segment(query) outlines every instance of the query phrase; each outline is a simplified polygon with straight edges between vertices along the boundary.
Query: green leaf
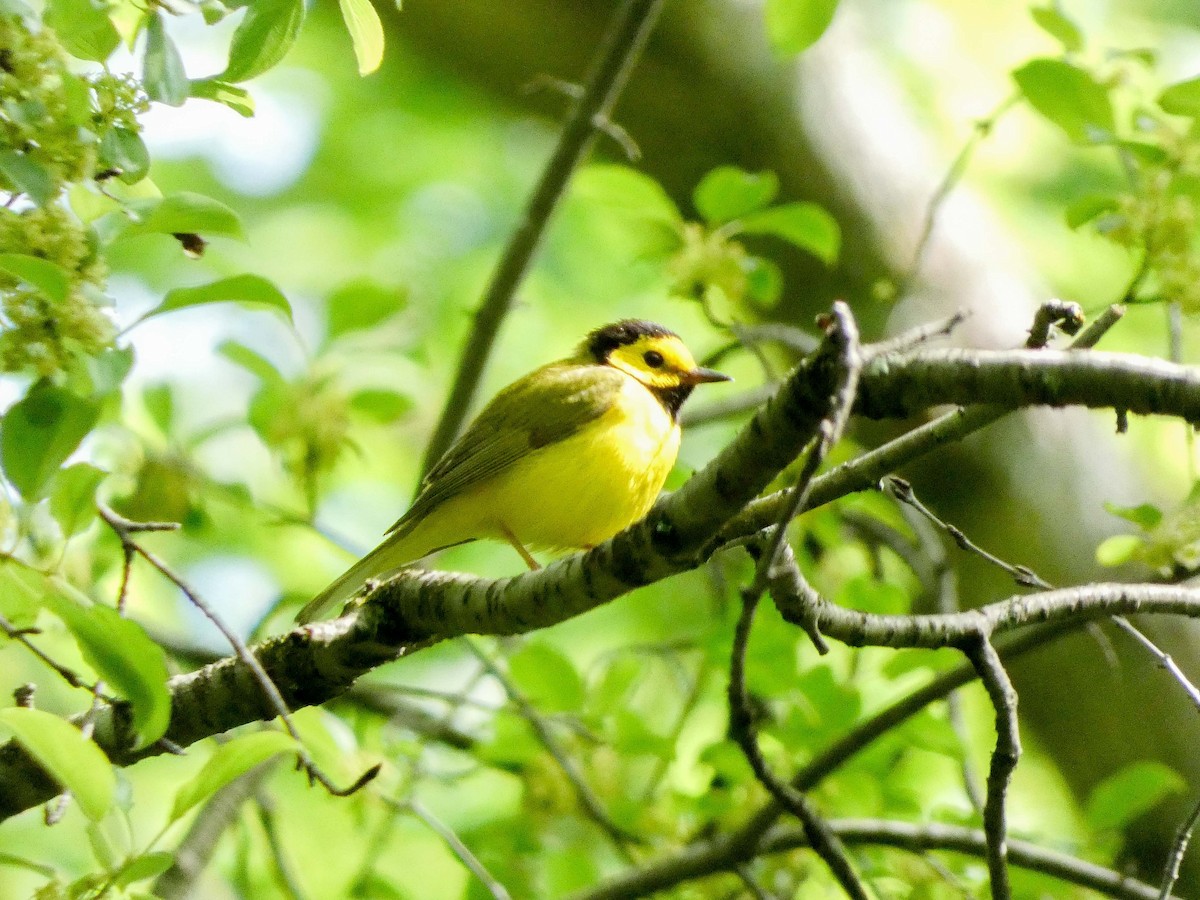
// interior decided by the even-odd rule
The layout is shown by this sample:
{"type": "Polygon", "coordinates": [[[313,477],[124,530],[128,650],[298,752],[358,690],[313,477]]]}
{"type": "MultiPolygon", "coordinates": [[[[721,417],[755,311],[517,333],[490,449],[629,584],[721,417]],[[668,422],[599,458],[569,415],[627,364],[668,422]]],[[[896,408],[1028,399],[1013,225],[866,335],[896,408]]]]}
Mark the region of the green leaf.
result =
{"type": "Polygon", "coordinates": [[[219,103],[248,118],[254,116],[255,106],[253,97],[244,89],[220,80],[212,79],[201,79],[190,82],[190,93],[192,97],[204,99],[219,103]]]}
{"type": "Polygon", "coordinates": [[[101,749],[93,742],[84,737],[81,731],[65,720],[41,710],[15,707],[0,710],[0,725],[10,728],[18,741],[59,784],[74,795],[85,815],[94,821],[103,817],[112,805],[115,794],[116,778],[111,764],[101,749]]]}
{"type": "Polygon", "coordinates": [[[130,233],[157,233],[170,234],[191,233],[226,236],[244,241],[244,232],[239,218],[235,212],[223,203],[209,197],[194,192],[180,192],[163,198],[153,198],[128,204],[138,218],[127,228],[130,233]]]}
{"type": "Polygon", "coordinates": [[[160,431],[165,435],[170,435],[174,422],[175,414],[174,393],[170,384],[160,383],[145,388],[141,394],[142,404],[160,431]]]}
{"type": "Polygon", "coordinates": [[[215,78],[227,82],[242,82],[263,73],[281,61],[297,38],[304,18],[304,5],[302,0],[258,0],[247,5],[245,16],[231,39],[227,68],[215,78]]]}
{"type": "Polygon", "coordinates": [[[113,883],[117,887],[125,887],[134,883],[156,877],[169,869],[173,863],[175,858],[174,853],[166,851],[157,851],[138,856],[126,862],[121,868],[113,883]]]}
{"type": "Polygon", "coordinates": [[[1148,531],[1158,526],[1164,517],[1161,510],[1152,504],[1146,503],[1131,507],[1122,507],[1106,502],[1103,507],[1110,514],[1135,524],[1144,530],[1148,531]]]}
{"type": "Polygon", "coordinates": [[[226,340],[217,346],[217,352],[258,377],[263,383],[284,385],[285,381],[284,377],[272,363],[263,356],[250,348],[238,342],[231,340],[226,340]]]}
{"type": "Polygon", "coordinates": [[[772,172],[751,173],[734,166],[721,166],[708,172],[694,191],[693,200],[697,209],[708,223],[718,225],[765,207],[775,198],[779,186],[777,176],[772,172]]]}
{"type": "Polygon", "coordinates": [[[1137,535],[1126,534],[1112,536],[1104,540],[1097,548],[1095,554],[1097,562],[1101,565],[1108,567],[1115,567],[1137,559],[1144,546],[1144,540],[1137,535]]]}
{"type": "Polygon", "coordinates": [[[39,206],[47,204],[55,196],[55,185],[48,171],[39,163],[22,154],[7,148],[0,148],[0,172],[11,184],[16,192],[26,194],[39,206]]]}
{"type": "Polygon", "coordinates": [[[1128,765],[1099,783],[1092,791],[1087,801],[1085,813],[1088,822],[1095,831],[1117,830],[1154,808],[1169,795],[1179,793],[1185,789],[1187,783],[1179,774],[1164,764],[1154,761],[1140,761],[1128,765]]]}
{"type": "Polygon", "coordinates": [[[1013,73],[1014,80],[1032,107],[1063,130],[1075,142],[1085,144],[1110,140],[1115,130],[1113,107],[1107,89],[1085,70],[1057,59],[1035,59],[1013,73]]]}
{"type": "Polygon", "coordinates": [[[65,537],[69,537],[85,529],[96,516],[95,494],[97,489],[108,473],[87,463],[78,463],[57,471],[50,493],[50,511],[62,529],[65,537]]]}
{"type": "Polygon", "coordinates": [[[197,804],[202,802],[239,777],[264,762],[279,754],[297,750],[297,744],[289,735],[283,732],[268,730],[241,736],[219,746],[198,774],[180,788],[175,797],[170,816],[171,821],[177,820],[197,804]]]}
{"type": "Polygon", "coordinates": [[[194,287],[173,289],[166,294],[162,303],[143,315],[138,321],[143,321],[152,317],[177,310],[201,305],[229,302],[251,307],[265,307],[281,312],[288,321],[292,321],[291,306],[287,299],[272,282],[260,276],[245,274],[224,279],[194,287]]]}
{"type": "Polygon", "coordinates": [[[630,167],[613,164],[595,164],[584,167],[577,173],[572,184],[572,192],[580,196],[611,208],[618,213],[642,219],[655,220],[675,225],[682,224],[683,219],[674,202],[656,180],[630,167]]]}
{"type": "Polygon", "coordinates": [[[383,287],[374,281],[353,281],[340,287],[326,299],[326,313],[329,339],[334,339],[347,333],[369,329],[403,309],[407,301],[407,294],[399,289],[383,287]]]}
{"type": "Polygon", "coordinates": [[[1069,227],[1076,229],[1090,222],[1107,213],[1115,211],[1119,205],[1116,197],[1110,195],[1088,194],[1072,202],[1065,211],[1065,217],[1069,227]]]}
{"type": "Polygon", "coordinates": [[[5,271],[32,286],[49,299],[59,304],[66,300],[70,285],[70,273],[61,266],[48,260],[24,254],[14,253],[0,253],[0,269],[5,271]]]}
{"type": "Polygon", "coordinates": [[[1168,86],[1158,97],[1158,105],[1166,112],[1170,114],[1192,117],[1200,117],[1200,76],[1168,86]]]}
{"type": "Polygon", "coordinates": [[[146,27],[146,43],[143,70],[143,83],[150,99],[175,107],[181,106],[189,94],[189,82],[177,47],[166,33],[161,13],[155,11],[148,19],[146,27]]]}
{"type": "Polygon", "coordinates": [[[45,578],[42,574],[25,567],[13,561],[0,561],[0,612],[15,627],[20,628],[33,626],[42,607],[42,600],[45,593],[45,578]]]}
{"type": "Polygon", "coordinates": [[[348,31],[351,37],[358,65],[359,74],[364,76],[377,70],[382,60],[384,48],[384,31],[377,12],[369,0],[340,0],[340,7],[348,31]]]}
{"type": "Polygon", "coordinates": [[[126,184],[133,184],[143,179],[149,170],[151,160],[149,153],[139,133],[120,126],[114,126],[105,132],[99,145],[99,160],[103,167],[119,170],[119,179],[126,184]]]}
{"type": "Polygon", "coordinates": [[[1072,53],[1082,50],[1084,45],[1082,33],[1076,24],[1060,10],[1054,6],[1032,7],[1030,13],[1036,24],[1062,44],[1065,51],[1072,53]]]}
{"type": "Polygon", "coordinates": [[[746,215],[739,220],[740,230],[745,233],[774,235],[816,256],[828,265],[832,265],[837,259],[840,249],[841,234],[837,221],[822,207],[814,203],[798,202],[780,205],[746,215]]]}
{"type": "Polygon", "coordinates": [[[123,617],[113,608],[98,604],[86,607],[56,591],[50,591],[45,598],[46,604],[67,626],[76,639],[84,658],[102,680],[132,704],[133,726],[138,738],[138,747],[147,747],[163,735],[169,723],[171,706],[165,653],[146,633],[138,623],[123,617]]]}
{"type": "Polygon", "coordinates": [[[101,407],[95,400],[83,398],[44,379],[33,385],[25,397],[10,408],[0,426],[0,462],[8,479],[27,501],[38,498],[50,478],[90,431],[97,421],[101,407]]]}
{"type": "Polygon", "coordinates": [[[535,640],[527,643],[509,659],[509,668],[512,679],[533,705],[545,711],[560,712],[577,710],[583,704],[584,694],[583,682],[570,659],[552,646],[544,642],[535,640]]]}
{"type": "Polygon", "coordinates": [[[120,36],[108,15],[107,4],[94,2],[90,0],[48,0],[45,16],[46,24],[52,27],[63,44],[71,54],[81,59],[104,62],[120,43],[120,36]]]}
{"type": "Polygon", "coordinates": [[[773,48],[779,53],[792,54],[801,52],[816,42],[830,25],[838,5],[838,0],[767,0],[764,14],[768,38],[773,48]]]}
{"type": "Polygon", "coordinates": [[[412,409],[414,403],[410,397],[395,391],[384,389],[364,389],[353,395],[349,401],[351,409],[364,415],[380,424],[389,424],[396,421],[412,409]]]}

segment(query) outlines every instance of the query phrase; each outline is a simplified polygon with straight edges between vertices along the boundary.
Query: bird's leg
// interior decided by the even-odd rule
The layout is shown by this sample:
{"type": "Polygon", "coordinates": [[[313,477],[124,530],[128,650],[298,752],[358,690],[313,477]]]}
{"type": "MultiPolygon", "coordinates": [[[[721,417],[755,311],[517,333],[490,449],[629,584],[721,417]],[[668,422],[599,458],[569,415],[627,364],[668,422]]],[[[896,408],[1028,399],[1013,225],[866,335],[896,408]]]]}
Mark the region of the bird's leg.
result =
{"type": "Polygon", "coordinates": [[[532,570],[537,570],[541,568],[540,564],[534,558],[512,531],[504,523],[500,523],[500,529],[506,539],[510,544],[520,555],[527,565],[532,570]]]}

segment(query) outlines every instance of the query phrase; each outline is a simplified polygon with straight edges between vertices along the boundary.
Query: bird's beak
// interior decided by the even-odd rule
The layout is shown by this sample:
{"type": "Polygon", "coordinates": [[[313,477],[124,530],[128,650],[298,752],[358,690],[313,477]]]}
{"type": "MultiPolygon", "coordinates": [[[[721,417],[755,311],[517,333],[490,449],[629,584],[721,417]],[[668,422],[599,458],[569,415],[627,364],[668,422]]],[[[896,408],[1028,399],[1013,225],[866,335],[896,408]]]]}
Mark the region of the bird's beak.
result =
{"type": "Polygon", "coordinates": [[[689,371],[683,372],[679,375],[681,382],[686,385],[695,385],[703,383],[733,381],[732,377],[714,370],[706,368],[698,367],[689,371]]]}

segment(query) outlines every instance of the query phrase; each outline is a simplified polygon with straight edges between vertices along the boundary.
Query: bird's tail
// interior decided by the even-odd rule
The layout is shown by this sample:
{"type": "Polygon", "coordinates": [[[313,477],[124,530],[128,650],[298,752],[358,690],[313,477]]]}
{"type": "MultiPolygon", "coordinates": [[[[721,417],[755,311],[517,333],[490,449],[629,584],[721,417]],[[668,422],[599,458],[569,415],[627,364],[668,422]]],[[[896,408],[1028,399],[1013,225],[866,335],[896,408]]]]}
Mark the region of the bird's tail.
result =
{"type": "Polygon", "coordinates": [[[393,534],[377,547],[335,580],[312,600],[298,614],[295,620],[304,625],[323,616],[336,605],[350,599],[368,580],[388,575],[412,561],[414,557],[406,541],[400,540],[393,534]]]}

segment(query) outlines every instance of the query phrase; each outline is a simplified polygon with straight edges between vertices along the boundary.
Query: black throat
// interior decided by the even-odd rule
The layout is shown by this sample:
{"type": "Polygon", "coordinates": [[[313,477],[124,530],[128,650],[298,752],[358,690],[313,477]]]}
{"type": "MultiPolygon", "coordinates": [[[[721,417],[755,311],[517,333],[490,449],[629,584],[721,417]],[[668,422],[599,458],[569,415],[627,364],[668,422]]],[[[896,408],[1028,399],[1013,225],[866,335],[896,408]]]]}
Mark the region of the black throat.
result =
{"type": "Polygon", "coordinates": [[[674,422],[678,422],[681,407],[693,390],[693,385],[681,384],[670,388],[662,388],[647,386],[647,390],[655,396],[669,414],[674,422]]]}

